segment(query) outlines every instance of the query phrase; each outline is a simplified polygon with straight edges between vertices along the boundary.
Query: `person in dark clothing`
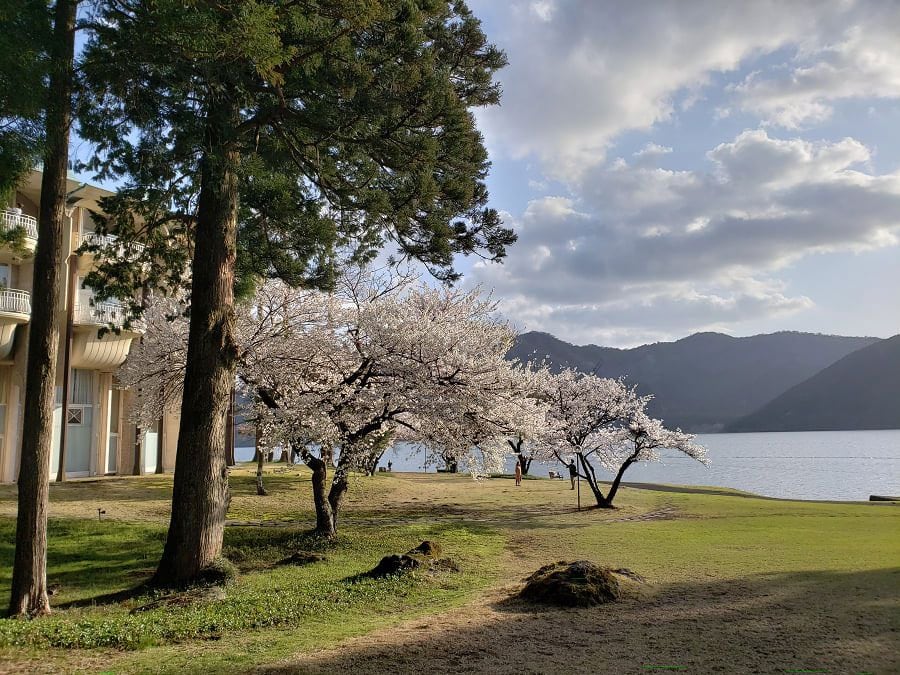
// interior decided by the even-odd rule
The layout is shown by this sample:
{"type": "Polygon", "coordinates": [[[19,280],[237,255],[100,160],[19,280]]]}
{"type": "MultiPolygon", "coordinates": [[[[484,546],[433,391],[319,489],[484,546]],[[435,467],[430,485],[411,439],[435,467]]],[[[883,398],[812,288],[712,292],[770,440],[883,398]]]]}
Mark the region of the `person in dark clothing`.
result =
{"type": "Polygon", "coordinates": [[[573,459],[568,465],[569,475],[570,475],[571,489],[575,491],[575,485],[577,473],[577,469],[576,464],[573,459]]]}

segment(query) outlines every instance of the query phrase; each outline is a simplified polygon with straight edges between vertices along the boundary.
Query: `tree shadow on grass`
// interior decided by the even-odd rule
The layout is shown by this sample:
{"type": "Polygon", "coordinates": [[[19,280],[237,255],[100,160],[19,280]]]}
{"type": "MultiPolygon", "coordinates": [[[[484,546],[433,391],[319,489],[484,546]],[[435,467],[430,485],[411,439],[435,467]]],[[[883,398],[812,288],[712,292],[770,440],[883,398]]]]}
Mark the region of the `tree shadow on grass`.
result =
{"type": "MultiPolygon", "coordinates": [[[[114,586],[125,579],[133,585],[123,589],[75,599],[54,606],[59,609],[123,604],[131,601],[161,594],[178,594],[179,589],[155,589],[149,585],[164,541],[164,532],[159,546],[155,548],[151,557],[138,562],[123,551],[111,551],[85,559],[83,553],[50,554],[51,581],[62,585],[91,582],[91,587],[114,586]],[[53,573],[53,566],[61,566],[69,563],[78,563],[78,569],[65,573],[53,573]],[[103,579],[97,579],[97,570],[103,570],[103,579]]],[[[238,566],[243,573],[269,569],[288,552],[299,549],[310,550],[323,550],[329,545],[308,531],[262,528],[236,528],[226,530],[223,555],[238,566]]],[[[179,590],[190,591],[194,589],[186,588],[179,590]]]]}
{"type": "Polygon", "coordinates": [[[584,609],[543,608],[505,599],[414,622],[342,644],[339,648],[257,670],[262,673],[354,672],[358,673],[489,672],[493,673],[578,672],[636,673],[665,668],[691,673],[759,673],[811,671],[833,673],[886,673],[900,670],[896,639],[900,619],[900,568],[861,572],[809,572],[660,585],[650,597],[584,609]]]}
{"type": "MultiPolygon", "coordinates": [[[[165,527],[154,525],[80,519],[50,519],[48,526],[48,587],[56,592],[51,599],[52,607],[61,609],[79,607],[121,604],[149,594],[151,590],[147,585],[154,572],[165,542],[165,527]]],[[[227,528],[225,535],[225,556],[232,555],[243,572],[261,569],[283,556],[285,552],[299,549],[318,550],[329,545],[304,531],[268,528],[227,528]]],[[[0,519],[0,595],[8,594],[15,547],[15,521],[0,519]]]]}
{"type": "Polygon", "coordinates": [[[372,509],[365,511],[348,512],[343,519],[344,523],[364,526],[369,525],[375,526],[389,524],[475,523],[488,526],[501,526],[506,529],[530,531],[547,526],[551,522],[554,530],[576,529],[626,519],[635,519],[652,514],[653,509],[635,509],[629,508],[603,509],[592,503],[585,503],[580,510],[577,505],[535,504],[516,506],[477,503],[469,504],[453,504],[423,501],[409,508],[372,509]],[[573,516],[580,513],[584,518],[560,521],[557,516],[573,516]]]}
{"type": "MultiPolygon", "coordinates": [[[[100,522],[82,519],[50,519],[48,525],[48,587],[55,592],[51,600],[54,606],[85,601],[96,595],[97,590],[120,592],[142,581],[148,567],[154,563],[161,552],[164,539],[164,529],[156,526],[120,523],[111,521],[100,522]]],[[[2,520],[0,524],[0,595],[8,593],[15,547],[15,521],[2,520]]]]}

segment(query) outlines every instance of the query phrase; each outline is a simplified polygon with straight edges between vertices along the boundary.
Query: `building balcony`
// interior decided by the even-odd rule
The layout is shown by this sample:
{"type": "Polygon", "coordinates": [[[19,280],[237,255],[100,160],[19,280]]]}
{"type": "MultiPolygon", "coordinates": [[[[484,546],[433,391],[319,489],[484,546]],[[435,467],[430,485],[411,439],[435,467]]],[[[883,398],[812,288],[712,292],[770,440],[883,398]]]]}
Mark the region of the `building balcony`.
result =
{"type": "Polygon", "coordinates": [[[9,210],[2,210],[0,213],[0,230],[4,233],[9,233],[18,230],[24,231],[24,246],[27,253],[33,253],[36,247],[38,235],[37,222],[37,218],[9,210]]]}
{"type": "Polygon", "coordinates": [[[119,328],[124,325],[127,314],[127,308],[124,304],[116,302],[99,302],[92,304],[75,304],[72,323],[77,326],[93,326],[119,328]]]}
{"type": "Polygon", "coordinates": [[[18,325],[27,323],[30,319],[31,309],[30,294],[25,291],[13,289],[0,289],[0,361],[9,359],[14,346],[15,331],[18,325]]]}
{"type": "MultiPolygon", "coordinates": [[[[87,246],[105,248],[114,247],[118,256],[126,258],[137,258],[145,249],[144,245],[136,242],[122,243],[115,235],[107,234],[102,234],[95,232],[82,232],[79,237],[79,247],[87,246]]],[[[93,255],[91,251],[83,252],[88,255],[93,255]]]]}
{"type": "Polygon", "coordinates": [[[109,371],[113,371],[123,363],[128,354],[132,340],[140,333],[134,328],[117,332],[105,332],[101,337],[99,328],[123,328],[128,311],[123,303],[113,302],[97,302],[93,304],[76,304],[73,313],[73,325],[75,329],[71,349],[71,367],[109,371]]]}
{"type": "Polygon", "coordinates": [[[31,312],[30,292],[13,289],[0,289],[0,318],[7,317],[19,323],[24,323],[28,322],[31,312]]]}
{"type": "Polygon", "coordinates": [[[73,313],[73,326],[78,327],[124,329],[120,332],[137,335],[144,333],[144,324],[141,318],[132,318],[129,327],[125,329],[125,324],[129,314],[128,306],[118,301],[107,301],[90,304],[76,304],[73,313]]]}

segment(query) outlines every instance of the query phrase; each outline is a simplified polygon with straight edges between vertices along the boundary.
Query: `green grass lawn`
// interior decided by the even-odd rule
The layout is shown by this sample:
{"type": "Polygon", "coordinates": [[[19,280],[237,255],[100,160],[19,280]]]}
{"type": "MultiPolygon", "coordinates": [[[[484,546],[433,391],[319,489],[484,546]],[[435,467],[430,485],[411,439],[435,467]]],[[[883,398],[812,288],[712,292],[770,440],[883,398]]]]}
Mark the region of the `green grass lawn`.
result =
{"type": "MultiPolygon", "coordinates": [[[[759,499],[746,496],[622,489],[618,510],[576,511],[568,482],[537,480],[518,488],[503,478],[476,482],[461,476],[382,475],[354,480],[339,539],[334,544],[313,540],[305,532],[305,523],[313,524],[307,472],[291,469],[266,476],[270,497],[256,497],[250,470],[239,470],[232,477],[233,500],[229,518],[244,520],[290,519],[300,523],[291,528],[227,527],[224,553],[242,572],[223,594],[134,611],[160,598],[148,593],[108,602],[102,596],[134,588],[151,575],[164,541],[170,476],[127,478],[52,486],[49,567],[54,615],[35,621],[0,620],[0,662],[22,671],[54,667],[111,672],[236,672],[308,650],[322,648],[381,627],[469,602],[480,590],[516,581],[550,560],[586,558],[615,567],[630,567],[660,587],[681,585],[703,593],[738,582],[761,594],[768,585],[786,595],[827,593],[837,608],[866,598],[866,612],[878,622],[900,614],[900,510],[893,505],[810,503],[759,499]],[[421,574],[384,580],[354,579],[386,554],[406,551],[425,539],[437,540],[462,569],[460,573],[421,574]],[[274,562],[299,549],[324,553],[326,561],[302,567],[275,567],[274,562]],[[107,510],[107,520],[97,521],[96,508],[107,510]]],[[[5,485],[0,491],[0,596],[8,597],[13,551],[14,491],[5,485]]]]}
{"type": "MultiPolygon", "coordinates": [[[[302,526],[286,528],[227,527],[223,554],[242,570],[237,580],[226,589],[225,598],[200,599],[185,606],[171,605],[136,611],[160,598],[147,592],[109,602],[103,596],[134,588],[151,575],[165,540],[164,523],[68,518],[51,518],[49,535],[48,578],[53,594],[54,615],[35,621],[0,620],[0,661],[69,663],[73,648],[88,668],[93,667],[92,650],[101,661],[107,659],[106,650],[141,650],[118,667],[128,671],[238,669],[260,658],[241,638],[234,652],[211,653],[200,660],[177,649],[183,642],[200,640],[220,644],[223,639],[254,635],[265,642],[267,658],[278,652],[272,641],[289,629],[285,650],[319,646],[406,617],[455,605],[496,579],[504,538],[486,526],[457,523],[392,526],[388,523],[376,527],[347,524],[335,543],[310,537],[302,526]],[[379,580],[353,578],[372,567],[385,554],[408,551],[424,539],[437,539],[463,569],[457,574],[423,574],[379,580]],[[327,561],[300,567],[273,564],[298,549],[323,553],[327,561]],[[174,647],[162,663],[157,648],[163,644],[174,647]]],[[[241,502],[254,490],[251,477],[239,473],[232,478],[235,508],[228,516],[261,520],[274,518],[311,519],[311,508],[301,498],[304,476],[293,472],[269,477],[268,486],[278,498],[251,497],[259,508],[254,509],[241,502]]],[[[121,482],[131,484],[130,500],[139,500],[142,493],[155,502],[163,477],[94,482],[91,500],[114,505],[105,509],[119,514],[121,482]]],[[[15,520],[4,518],[0,520],[0,595],[8,597],[14,546],[15,520]]],[[[386,482],[356,480],[350,506],[372,501],[388,492],[386,482]]],[[[86,483],[53,486],[66,513],[79,508],[71,493],[86,494],[86,483]]]]}

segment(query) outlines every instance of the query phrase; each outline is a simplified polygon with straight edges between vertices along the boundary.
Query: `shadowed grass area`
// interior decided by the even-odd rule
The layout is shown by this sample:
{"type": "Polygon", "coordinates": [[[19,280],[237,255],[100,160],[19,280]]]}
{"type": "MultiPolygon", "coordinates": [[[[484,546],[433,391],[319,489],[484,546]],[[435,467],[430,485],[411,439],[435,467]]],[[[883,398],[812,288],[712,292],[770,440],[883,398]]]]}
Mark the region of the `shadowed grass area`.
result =
{"type": "MultiPolygon", "coordinates": [[[[171,487],[171,478],[154,476],[54,485],[52,491],[53,513],[90,513],[86,501],[103,505],[108,515],[101,521],[91,518],[50,518],[48,566],[54,616],[31,622],[0,620],[0,661],[18,660],[24,671],[69,660],[74,648],[89,665],[107,649],[138,649],[193,640],[218,641],[234,635],[272,627],[291,628],[294,645],[356,634],[386,621],[460,601],[495,578],[504,539],[487,527],[453,522],[370,527],[347,522],[336,542],[324,542],[301,528],[227,527],[223,554],[244,572],[222,597],[201,595],[188,602],[167,602],[165,596],[138,588],[151,576],[165,540],[165,513],[138,508],[138,523],[116,520],[133,503],[154,505],[171,487]],[[374,566],[383,555],[409,550],[425,538],[438,539],[463,568],[462,573],[359,580],[352,578],[374,566]],[[297,549],[325,553],[326,562],[300,567],[274,565],[297,549]],[[137,588],[136,592],[108,602],[106,596],[137,588]]],[[[313,521],[307,473],[292,468],[267,476],[271,497],[256,497],[252,476],[239,470],[232,478],[233,500],[229,517],[263,520],[270,518],[313,521]]],[[[15,520],[0,519],[0,595],[8,597],[14,544],[15,520]]],[[[354,479],[346,512],[351,513],[363,502],[377,503],[392,490],[388,481],[354,479]]]]}
{"type": "MultiPolygon", "coordinates": [[[[348,609],[361,616],[399,613],[485,584],[494,576],[491,562],[502,550],[502,539],[485,528],[450,525],[369,529],[350,527],[334,544],[311,540],[304,532],[262,528],[231,528],[226,533],[225,553],[249,570],[225,590],[224,597],[202,595],[187,604],[159,602],[165,596],[144,592],[119,602],[90,607],[59,610],[50,617],[30,622],[9,620],[0,621],[0,646],[83,648],[106,647],[133,649],[192,639],[219,639],[228,632],[274,626],[297,627],[314,617],[320,627],[332,622],[345,623],[348,609]],[[385,554],[408,550],[424,538],[439,539],[449,554],[460,561],[466,572],[436,576],[424,574],[399,578],[350,580],[354,576],[371,568],[385,554]],[[297,548],[324,552],[328,561],[301,567],[270,565],[297,548]]],[[[163,530],[143,527],[132,533],[127,525],[65,521],[53,523],[49,560],[50,580],[68,591],[58,596],[60,601],[82,600],[90,595],[117,591],[144,580],[162,549],[163,530]],[[72,553],[75,541],[87,543],[78,557],[72,553]]],[[[9,568],[11,548],[2,550],[4,568],[9,568]]],[[[8,593],[9,574],[2,579],[2,593],[8,593]]]]}
{"type": "MultiPolygon", "coordinates": [[[[48,570],[48,583],[54,594],[51,599],[53,605],[63,604],[134,587],[153,571],[164,542],[165,530],[161,526],[67,519],[50,521],[48,532],[49,549],[48,570]]],[[[3,518],[0,522],[0,595],[5,600],[8,596],[12,572],[11,567],[14,554],[15,521],[3,518]]]]}

